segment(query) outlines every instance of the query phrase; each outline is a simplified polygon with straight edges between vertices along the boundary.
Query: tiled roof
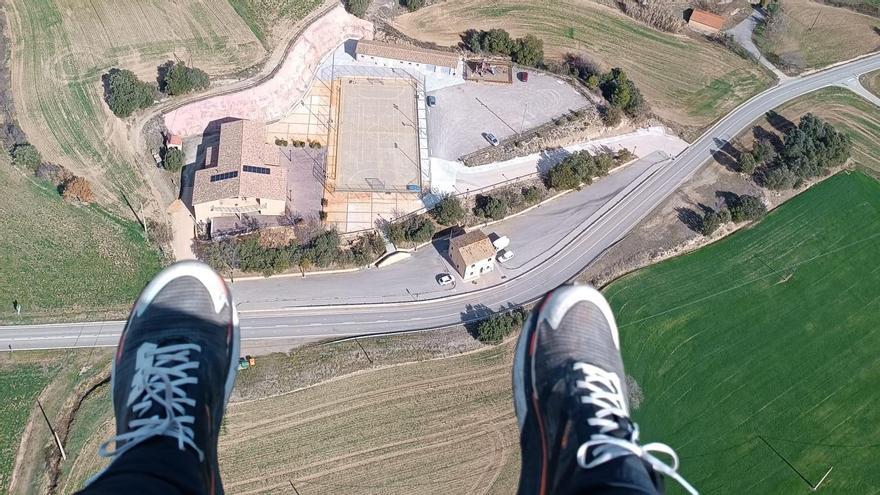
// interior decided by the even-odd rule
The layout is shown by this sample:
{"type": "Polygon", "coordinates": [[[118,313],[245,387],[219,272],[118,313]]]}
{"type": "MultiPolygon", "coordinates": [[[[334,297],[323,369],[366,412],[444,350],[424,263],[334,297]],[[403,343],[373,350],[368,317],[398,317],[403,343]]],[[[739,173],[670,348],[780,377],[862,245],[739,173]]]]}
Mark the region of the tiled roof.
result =
{"type": "Polygon", "coordinates": [[[259,122],[247,120],[239,120],[221,124],[216,166],[196,171],[193,195],[193,205],[227,198],[244,197],[285,200],[286,196],[287,168],[279,167],[278,148],[265,144],[265,125],[259,122]],[[261,167],[269,164],[270,174],[255,173],[243,170],[245,165],[261,167]],[[210,177],[228,172],[238,172],[235,176],[212,182],[210,177]]]}
{"type": "Polygon", "coordinates": [[[492,258],[495,254],[495,249],[487,235],[480,230],[476,230],[454,237],[450,241],[450,249],[458,250],[465,264],[469,265],[479,260],[492,258]]]}
{"type": "Polygon", "coordinates": [[[360,40],[357,43],[356,50],[358,55],[376,56],[379,57],[447,67],[455,69],[459,63],[460,57],[453,53],[436,50],[424,49],[406,45],[396,44],[390,44],[376,41],[360,40]]]}
{"type": "Polygon", "coordinates": [[[724,19],[722,16],[696,9],[695,8],[692,12],[688,22],[700,24],[717,30],[721,30],[724,23],[724,19]]]}

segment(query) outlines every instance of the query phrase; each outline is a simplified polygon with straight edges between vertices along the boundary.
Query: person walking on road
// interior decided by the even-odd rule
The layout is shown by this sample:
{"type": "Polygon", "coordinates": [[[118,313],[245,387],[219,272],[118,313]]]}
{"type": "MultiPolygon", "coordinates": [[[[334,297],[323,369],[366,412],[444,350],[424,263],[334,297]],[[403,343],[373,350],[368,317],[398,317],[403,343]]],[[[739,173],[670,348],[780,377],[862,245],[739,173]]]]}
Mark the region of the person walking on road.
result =
{"type": "MultiPolygon", "coordinates": [[[[164,269],[145,288],[136,301],[122,333],[112,365],[111,386],[117,435],[100,446],[99,455],[112,458],[110,465],[90,479],[78,494],[223,494],[217,451],[218,439],[224,411],[234,384],[240,348],[240,332],[237,312],[227,285],[217,273],[201,262],[183,261],[164,269]]],[[[677,459],[673,451],[663,444],[638,445],[638,428],[630,419],[617,331],[611,311],[601,294],[590,287],[574,285],[561,287],[548,294],[527,321],[517,343],[513,369],[514,407],[521,431],[522,463],[519,494],[654,494],[663,492],[662,474],[675,480],[692,493],[696,491],[676,472],[677,459]],[[673,466],[667,466],[651,454],[660,452],[672,456],[673,466]]]]}

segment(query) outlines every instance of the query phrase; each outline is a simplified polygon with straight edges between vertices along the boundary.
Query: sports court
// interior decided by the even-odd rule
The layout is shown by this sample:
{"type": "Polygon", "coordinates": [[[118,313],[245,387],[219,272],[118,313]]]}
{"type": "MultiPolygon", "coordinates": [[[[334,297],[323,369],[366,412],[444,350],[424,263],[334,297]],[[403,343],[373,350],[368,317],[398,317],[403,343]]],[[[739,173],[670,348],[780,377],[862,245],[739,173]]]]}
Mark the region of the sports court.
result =
{"type": "Polygon", "coordinates": [[[341,191],[403,192],[409,189],[421,189],[420,178],[417,105],[416,89],[409,79],[358,77],[346,77],[338,80],[340,90],[336,124],[336,140],[335,189],[341,191]]]}

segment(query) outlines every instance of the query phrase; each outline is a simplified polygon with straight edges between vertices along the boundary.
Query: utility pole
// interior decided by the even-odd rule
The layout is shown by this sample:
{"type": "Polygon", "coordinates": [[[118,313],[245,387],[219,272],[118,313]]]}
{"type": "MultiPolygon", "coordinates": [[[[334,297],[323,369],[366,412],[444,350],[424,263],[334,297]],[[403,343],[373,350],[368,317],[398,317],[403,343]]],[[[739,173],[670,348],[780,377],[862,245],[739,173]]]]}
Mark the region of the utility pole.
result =
{"type": "Polygon", "coordinates": [[[373,362],[367,352],[357,338],[355,341],[360,348],[363,352],[371,365],[373,364],[373,362]]]}
{"type": "Polygon", "coordinates": [[[63,460],[67,459],[65,451],[62,444],[61,445],[60,439],[51,424],[38,398],[37,403],[40,410],[54,438],[56,444],[60,451],[63,460]]]}
{"type": "Polygon", "coordinates": [[[300,495],[298,491],[292,481],[293,480],[289,480],[289,482],[294,491],[296,495],[300,495]]]}

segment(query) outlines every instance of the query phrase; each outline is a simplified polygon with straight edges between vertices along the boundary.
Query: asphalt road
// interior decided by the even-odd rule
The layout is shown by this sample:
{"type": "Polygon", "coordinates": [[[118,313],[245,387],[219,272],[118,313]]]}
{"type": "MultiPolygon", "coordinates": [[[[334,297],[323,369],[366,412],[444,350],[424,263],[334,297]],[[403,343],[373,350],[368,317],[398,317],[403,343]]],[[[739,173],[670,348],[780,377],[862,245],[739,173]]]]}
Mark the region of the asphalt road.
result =
{"type": "MultiPolygon", "coordinates": [[[[486,229],[510,234],[517,256],[490,278],[473,285],[459,282],[448,290],[436,286],[432,276],[448,269],[434,246],[424,247],[410,259],[387,268],[335,274],[237,281],[232,288],[241,314],[242,334],[245,340],[269,341],[275,339],[341,337],[440,327],[480,318],[490,311],[533,301],[549,290],[569,280],[632,229],[711,157],[712,153],[766,112],[796,97],[880,68],[880,53],[822,71],[789,80],[748,100],[713,126],[675,159],[663,160],[653,155],[578,192],[572,193],[515,218],[486,229]]],[[[0,350],[105,346],[115,345],[122,323],[115,322],[0,327],[0,350]]]]}

